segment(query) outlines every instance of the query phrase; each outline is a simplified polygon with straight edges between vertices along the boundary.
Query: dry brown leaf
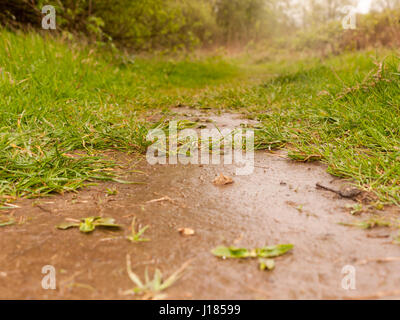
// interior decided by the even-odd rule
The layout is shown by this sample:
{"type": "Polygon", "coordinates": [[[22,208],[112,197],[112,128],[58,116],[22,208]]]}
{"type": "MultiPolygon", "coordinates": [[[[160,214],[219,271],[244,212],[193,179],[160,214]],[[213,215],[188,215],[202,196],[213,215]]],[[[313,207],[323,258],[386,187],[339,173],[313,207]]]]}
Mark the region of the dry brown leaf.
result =
{"type": "Polygon", "coordinates": [[[195,231],[193,229],[189,228],[179,228],[178,231],[182,234],[180,235],[187,236],[191,236],[195,234],[195,231]]]}
{"type": "Polygon", "coordinates": [[[214,179],[213,183],[216,185],[223,185],[232,184],[234,182],[231,177],[225,176],[221,173],[220,174],[220,175],[214,179]]]}

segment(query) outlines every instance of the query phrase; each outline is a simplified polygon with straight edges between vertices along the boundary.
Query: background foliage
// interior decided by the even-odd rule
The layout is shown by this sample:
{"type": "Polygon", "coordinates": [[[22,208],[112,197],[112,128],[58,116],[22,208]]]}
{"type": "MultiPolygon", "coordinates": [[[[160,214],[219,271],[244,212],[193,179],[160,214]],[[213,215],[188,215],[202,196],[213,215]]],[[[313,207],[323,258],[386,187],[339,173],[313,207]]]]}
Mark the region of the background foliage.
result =
{"type": "Polygon", "coordinates": [[[374,0],[372,13],[365,15],[359,15],[357,29],[343,31],[341,24],[343,14],[339,8],[348,5],[356,5],[356,0],[223,0],[94,0],[7,0],[0,0],[0,22],[10,28],[31,27],[40,28],[42,15],[41,8],[46,4],[53,4],[57,10],[57,30],[70,37],[78,35],[99,43],[109,43],[138,51],[191,49],[197,47],[208,48],[222,45],[233,48],[259,43],[269,47],[282,47],[298,50],[310,49],[330,54],[348,50],[360,49],[378,45],[395,46],[399,45],[400,25],[400,0],[374,0]]]}

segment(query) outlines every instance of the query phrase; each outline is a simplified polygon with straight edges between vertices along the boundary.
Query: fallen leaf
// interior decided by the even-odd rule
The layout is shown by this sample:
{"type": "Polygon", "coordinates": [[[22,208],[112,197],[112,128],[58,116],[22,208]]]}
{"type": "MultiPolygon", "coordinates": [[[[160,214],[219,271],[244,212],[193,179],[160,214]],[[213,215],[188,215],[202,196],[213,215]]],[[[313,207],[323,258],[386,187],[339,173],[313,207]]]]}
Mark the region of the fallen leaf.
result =
{"type": "Polygon", "coordinates": [[[224,176],[221,172],[220,175],[214,179],[213,183],[216,185],[223,185],[232,184],[234,182],[233,179],[227,176],[224,176]]]}
{"type": "Polygon", "coordinates": [[[15,220],[8,220],[10,221],[0,222],[0,227],[2,227],[11,225],[15,224],[15,220]]]}
{"type": "Polygon", "coordinates": [[[259,266],[260,270],[273,270],[275,267],[275,261],[273,259],[269,259],[261,258],[259,260],[259,266]]]}
{"type": "Polygon", "coordinates": [[[193,229],[187,228],[179,228],[178,231],[182,234],[180,235],[187,236],[191,236],[195,234],[195,231],[193,229]]]}
{"type": "Polygon", "coordinates": [[[81,232],[86,233],[93,232],[96,227],[119,228],[122,226],[115,224],[115,220],[113,218],[91,217],[86,217],[88,218],[84,218],[80,219],[80,222],[65,222],[60,224],[55,227],[62,230],[70,229],[68,228],[78,227],[81,232]]]}
{"type": "Polygon", "coordinates": [[[56,226],[59,229],[64,230],[74,227],[79,227],[79,223],[67,222],[63,222],[65,223],[62,223],[56,226]]]}
{"type": "Polygon", "coordinates": [[[351,223],[343,222],[339,222],[340,225],[352,227],[357,227],[363,229],[370,229],[378,227],[389,227],[393,226],[391,222],[377,219],[370,219],[366,221],[360,221],[351,223]]]}
{"type": "Polygon", "coordinates": [[[238,248],[231,246],[232,247],[219,246],[212,250],[212,254],[218,257],[225,258],[247,258],[251,256],[251,254],[248,249],[242,248],[238,248]]]}
{"type": "Polygon", "coordinates": [[[97,217],[88,217],[90,218],[86,218],[81,222],[80,222],[79,226],[79,230],[82,232],[86,233],[94,231],[95,227],[94,222],[97,217]]]}
{"type": "Polygon", "coordinates": [[[95,221],[94,222],[96,226],[109,227],[116,228],[120,228],[120,225],[115,224],[115,219],[107,217],[103,218],[100,218],[95,221]]]}
{"type": "Polygon", "coordinates": [[[218,257],[227,258],[257,258],[255,257],[264,258],[270,258],[277,257],[286,253],[294,247],[293,244],[281,244],[273,246],[268,246],[260,248],[251,249],[231,247],[219,246],[212,250],[212,254],[218,257]]]}
{"type": "Polygon", "coordinates": [[[271,258],[280,256],[286,253],[292,249],[294,247],[293,244],[281,244],[273,246],[268,246],[261,248],[259,248],[255,249],[257,256],[263,258],[271,258]]]}

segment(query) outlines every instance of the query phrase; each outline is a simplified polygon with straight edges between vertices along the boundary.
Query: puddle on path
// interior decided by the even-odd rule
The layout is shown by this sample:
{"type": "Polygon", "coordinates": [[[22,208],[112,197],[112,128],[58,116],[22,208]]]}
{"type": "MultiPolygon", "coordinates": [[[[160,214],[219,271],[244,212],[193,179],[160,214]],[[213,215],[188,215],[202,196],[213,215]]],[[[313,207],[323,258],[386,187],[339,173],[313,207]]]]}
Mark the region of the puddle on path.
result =
{"type": "MultiPolygon", "coordinates": [[[[368,231],[337,225],[341,221],[354,221],[345,204],[355,204],[352,200],[341,198],[334,193],[315,188],[317,181],[326,185],[339,185],[343,183],[327,174],[323,165],[298,163],[285,160],[278,154],[255,152],[255,172],[248,176],[235,176],[235,166],[165,165],[149,166],[144,160],[133,168],[146,174],[128,173],[129,164],[137,160],[125,155],[115,155],[125,167],[125,179],[147,182],[141,185],[126,185],[106,183],[72,194],[40,199],[40,207],[32,206],[33,200],[20,201],[21,209],[14,210],[15,215],[31,217],[25,224],[0,229],[0,298],[116,299],[135,298],[123,296],[121,292],[134,287],[126,273],[126,255],[130,253],[134,272],[142,276],[146,267],[152,270],[158,266],[167,276],[188,260],[193,259],[183,277],[167,291],[169,299],[291,299],[362,297],[381,293],[385,296],[400,288],[400,260],[381,263],[363,260],[400,256],[400,246],[393,245],[389,237],[394,231],[387,228],[368,231]],[[219,244],[252,247],[291,242],[295,246],[292,252],[276,260],[276,269],[270,272],[259,271],[257,260],[235,261],[221,260],[211,255],[210,250],[219,244]],[[93,215],[111,216],[124,226],[123,231],[97,230],[88,236],[75,230],[59,231],[54,226],[67,218],[79,218],[93,215]],[[136,216],[139,224],[151,226],[144,235],[152,240],[146,243],[134,244],[123,238],[129,231],[132,215],[136,216]],[[46,265],[53,265],[57,271],[57,290],[45,290],[41,288],[42,268],[46,265]],[[342,268],[349,264],[356,268],[356,290],[345,291],[342,287],[342,268]],[[221,172],[234,178],[234,184],[216,187],[211,181],[221,172]],[[196,235],[189,237],[180,236],[178,228],[194,228],[196,235]],[[169,196],[174,202],[167,201],[151,203],[145,202],[169,196]],[[116,188],[119,192],[113,196],[106,196],[106,188],[116,188]]],[[[235,115],[223,115],[224,123],[217,116],[208,115],[221,126],[240,125],[244,120],[235,115]]]]}

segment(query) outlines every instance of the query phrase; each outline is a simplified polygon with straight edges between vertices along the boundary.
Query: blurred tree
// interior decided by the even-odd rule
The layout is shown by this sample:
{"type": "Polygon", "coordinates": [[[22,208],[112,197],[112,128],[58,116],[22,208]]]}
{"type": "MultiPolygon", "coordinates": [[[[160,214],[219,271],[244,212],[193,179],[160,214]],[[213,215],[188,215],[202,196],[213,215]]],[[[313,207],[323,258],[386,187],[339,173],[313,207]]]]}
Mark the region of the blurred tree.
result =
{"type": "MultiPolygon", "coordinates": [[[[316,31],[314,39],[330,44],[330,34],[321,31],[332,23],[339,23],[344,15],[339,9],[347,5],[357,6],[359,0],[144,0],[0,0],[0,23],[13,28],[21,24],[41,27],[41,7],[46,4],[55,5],[57,12],[57,30],[82,35],[98,43],[110,42],[137,50],[142,50],[192,48],[197,46],[220,45],[241,46],[264,39],[267,44],[273,39],[281,41],[297,32],[300,28],[304,30],[312,28],[316,31]]],[[[400,7],[400,0],[374,0],[374,9],[379,10],[400,7]]],[[[374,30],[383,30],[387,24],[394,26],[389,14],[374,30]]]]}
{"type": "Polygon", "coordinates": [[[378,10],[378,11],[383,9],[384,10],[388,9],[391,10],[400,8],[400,0],[376,0],[372,1],[372,9],[374,10],[378,10]]]}
{"type": "Polygon", "coordinates": [[[217,24],[221,29],[222,37],[222,41],[227,44],[241,43],[250,38],[256,38],[260,30],[263,23],[263,19],[267,18],[266,14],[266,2],[262,0],[217,0],[215,3],[215,8],[217,24]]]}
{"type": "Polygon", "coordinates": [[[357,6],[357,0],[306,0],[302,1],[303,9],[303,27],[315,26],[328,23],[335,20],[339,21],[343,16],[343,12],[340,10],[346,6],[357,6]]]}
{"type": "Polygon", "coordinates": [[[35,4],[30,1],[26,0],[0,0],[0,23],[1,23],[10,27],[16,27],[20,23],[28,25],[34,25],[40,23],[40,12],[35,5],[35,4]]]}

